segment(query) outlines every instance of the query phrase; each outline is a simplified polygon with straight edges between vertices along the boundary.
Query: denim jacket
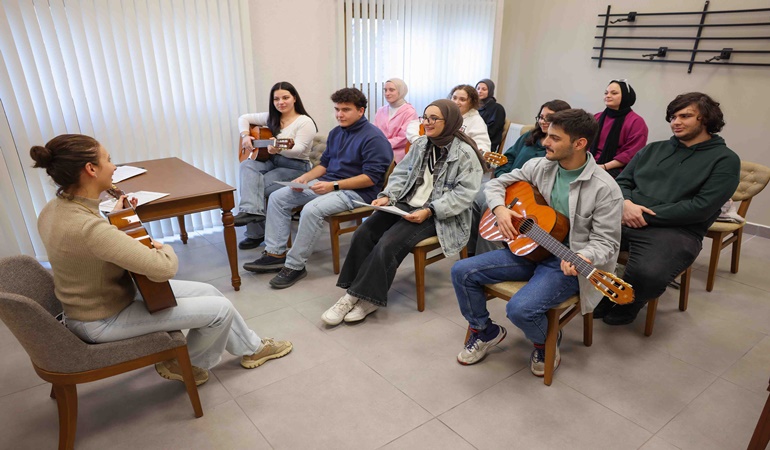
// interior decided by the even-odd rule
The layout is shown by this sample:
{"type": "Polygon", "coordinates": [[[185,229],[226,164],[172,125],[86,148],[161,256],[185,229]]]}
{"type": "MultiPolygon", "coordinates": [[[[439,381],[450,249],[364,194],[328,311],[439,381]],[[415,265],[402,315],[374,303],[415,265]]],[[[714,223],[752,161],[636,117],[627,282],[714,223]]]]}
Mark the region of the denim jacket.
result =
{"type": "MultiPolygon", "coordinates": [[[[471,221],[471,204],[481,185],[482,169],[475,151],[466,143],[456,138],[450,145],[446,163],[442,166],[434,184],[429,203],[435,212],[436,233],[443,252],[447,256],[459,253],[469,240],[471,221]]],[[[391,205],[404,200],[421,174],[420,171],[428,142],[427,137],[423,136],[415,140],[410,150],[402,161],[396,165],[385,188],[377,197],[388,197],[391,205]]]]}
{"type": "MultiPolygon", "coordinates": [[[[569,185],[569,244],[571,250],[586,257],[599,269],[612,273],[615,267],[620,245],[623,197],[619,187],[613,178],[603,170],[598,168],[592,155],[588,154],[588,162],[580,176],[569,185]]],[[[527,181],[538,189],[546,201],[550,201],[558,167],[558,162],[542,158],[532,158],[522,167],[492,180],[486,185],[485,192],[490,210],[505,203],[505,188],[517,181],[527,181]]],[[[603,296],[585,277],[578,276],[580,289],[581,307],[583,314],[591,313],[603,296]]]]}

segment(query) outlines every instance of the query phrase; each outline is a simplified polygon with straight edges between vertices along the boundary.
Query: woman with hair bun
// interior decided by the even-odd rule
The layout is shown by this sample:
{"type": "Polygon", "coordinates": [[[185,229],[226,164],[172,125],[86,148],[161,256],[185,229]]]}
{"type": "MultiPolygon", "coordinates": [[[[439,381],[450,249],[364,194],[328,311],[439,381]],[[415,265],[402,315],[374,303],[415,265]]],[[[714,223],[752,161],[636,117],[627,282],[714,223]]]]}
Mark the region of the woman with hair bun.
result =
{"type": "MultiPolygon", "coordinates": [[[[246,368],[255,368],[268,360],[284,356],[292,350],[291,342],[262,338],[251,330],[227,298],[211,285],[197,282],[170,280],[178,270],[178,259],[172,247],[156,241],[149,248],[109,223],[99,212],[100,194],[112,186],[112,176],[116,168],[105,148],[92,137],[74,134],[56,136],[44,146],[33,146],[29,152],[37,168],[43,168],[58,186],[57,196],[44,207],[38,218],[38,229],[53,270],[56,297],[62,302],[68,328],[85,342],[100,343],[121,340],[158,331],[190,330],[187,339],[196,385],[208,381],[208,370],[218,364],[223,350],[241,357],[241,365],[246,368]],[[147,311],[128,271],[147,276],[152,282],[170,281],[178,305],[152,315],[147,311]]],[[[163,378],[182,381],[181,370],[176,359],[155,364],[156,370],[163,378]]],[[[120,200],[116,209],[123,205],[120,200]]]]}

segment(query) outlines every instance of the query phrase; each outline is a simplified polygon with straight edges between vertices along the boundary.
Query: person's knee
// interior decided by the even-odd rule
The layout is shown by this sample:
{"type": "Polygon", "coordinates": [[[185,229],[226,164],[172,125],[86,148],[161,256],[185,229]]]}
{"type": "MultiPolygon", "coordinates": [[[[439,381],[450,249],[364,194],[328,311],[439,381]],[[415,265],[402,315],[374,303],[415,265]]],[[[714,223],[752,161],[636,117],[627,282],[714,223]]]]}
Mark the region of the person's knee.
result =
{"type": "Polygon", "coordinates": [[[535,317],[534,312],[526,308],[522,307],[521,302],[518,302],[512,299],[506,303],[506,315],[513,324],[520,328],[525,324],[533,321],[535,317]]]}
{"type": "Polygon", "coordinates": [[[458,285],[463,285],[472,284],[470,280],[470,273],[474,266],[473,264],[468,262],[470,259],[461,259],[455,263],[452,267],[450,271],[451,277],[453,284],[458,285]]]}

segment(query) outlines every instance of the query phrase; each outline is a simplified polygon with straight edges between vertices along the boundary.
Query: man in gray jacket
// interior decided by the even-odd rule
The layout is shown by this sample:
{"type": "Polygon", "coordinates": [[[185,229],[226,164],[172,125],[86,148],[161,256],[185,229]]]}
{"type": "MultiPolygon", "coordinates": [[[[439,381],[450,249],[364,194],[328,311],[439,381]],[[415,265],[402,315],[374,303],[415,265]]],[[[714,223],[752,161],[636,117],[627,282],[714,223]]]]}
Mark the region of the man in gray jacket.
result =
{"type": "MultiPolygon", "coordinates": [[[[521,216],[505,206],[505,189],[515,182],[524,181],[534,186],[552,208],[569,218],[570,228],[567,245],[581,258],[603,270],[612,272],[619,250],[623,197],[619,187],[607,172],[598,168],[588,150],[599,129],[594,118],[583,110],[570,109],[553,113],[544,145],[546,149],[546,157],[532,159],[522,167],[490,181],[484,191],[503,237],[513,239],[518,232],[512,223],[521,216]]],[[[490,320],[483,285],[508,281],[529,281],[526,285],[511,298],[506,307],[507,316],[535,346],[530,359],[531,371],[537,376],[544,376],[544,348],[547,326],[546,311],[579,292],[583,314],[591,312],[602,296],[585,278],[579,278],[573,265],[552,255],[537,263],[515,255],[507,247],[457,262],[452,269],[452,279],[461,311],[469,323],[471,335],[464,349],[458,356],[458,362],[467,366],[483,359],[490,348],[503,340],[507,333],[505,329],[490,320]]],[[[557,346],[555,368],[560,364],[560,354],[557,346]]]]}

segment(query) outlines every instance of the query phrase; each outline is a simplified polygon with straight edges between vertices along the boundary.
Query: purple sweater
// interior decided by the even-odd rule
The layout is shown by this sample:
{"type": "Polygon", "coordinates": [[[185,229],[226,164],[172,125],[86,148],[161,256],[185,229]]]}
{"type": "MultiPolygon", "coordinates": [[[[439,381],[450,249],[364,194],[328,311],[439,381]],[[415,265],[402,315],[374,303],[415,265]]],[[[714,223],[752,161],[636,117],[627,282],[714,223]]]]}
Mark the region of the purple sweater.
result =
{"type": "MultiPolygon", "coordinates": [[[[620,162],[624,165],[627,165],[636,153],[646,145],[648,136],[648,129],[642,117],[631,110],[626,116],[620,134],[617,150],[614,159],[620,162]]],[[[603,127],[600,131],[599,135],[597,148],[599,148],[594,158],[598,161],[603,149],[608,135],[611,129],[615,119],[607,116],[604,121],[603,127]]],[[[597,121],[601,115],[601,112],[594,115],[597,121]]]]}

